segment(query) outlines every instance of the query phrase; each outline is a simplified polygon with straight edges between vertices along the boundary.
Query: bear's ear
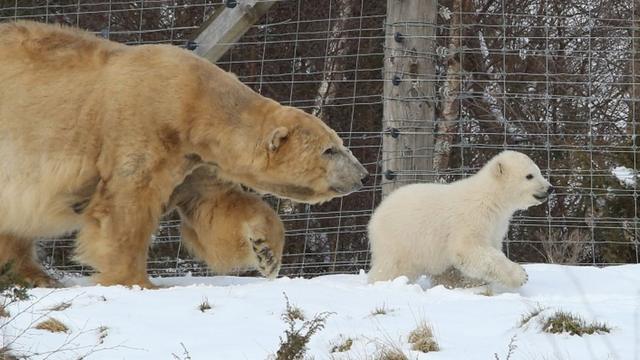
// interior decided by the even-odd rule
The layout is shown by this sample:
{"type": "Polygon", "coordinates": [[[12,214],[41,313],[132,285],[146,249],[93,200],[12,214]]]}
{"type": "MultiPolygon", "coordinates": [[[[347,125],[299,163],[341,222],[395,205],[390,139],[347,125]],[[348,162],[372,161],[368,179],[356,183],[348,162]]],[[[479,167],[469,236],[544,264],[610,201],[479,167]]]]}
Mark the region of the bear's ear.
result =
{"type": "Polygon", "coordinates": [[[278,127],[271,132],[268,138],[267,145],[268,150],[272,152],[277,150],[287,137],[289,130],[285,127],[278,127]]]}

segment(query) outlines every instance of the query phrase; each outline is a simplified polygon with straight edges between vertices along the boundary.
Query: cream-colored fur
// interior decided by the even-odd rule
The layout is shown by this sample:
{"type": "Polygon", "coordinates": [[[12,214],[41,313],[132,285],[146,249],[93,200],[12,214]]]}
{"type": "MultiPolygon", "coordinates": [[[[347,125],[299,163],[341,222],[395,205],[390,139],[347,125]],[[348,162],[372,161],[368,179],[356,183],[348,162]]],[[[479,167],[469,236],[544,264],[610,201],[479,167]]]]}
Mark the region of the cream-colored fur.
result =
{"type": "Polygon", "coordinates": [[[145,271],[149,240],[170,194],[198,164],[206,163],[215,167],[221,179],[245,185],[260,191],[308,203],[322,202],[358,189],[366,171],[343,145],[341,139],[320,120],[295,108],[283,106],[254,92],[228,73],[183,49],[164,45],[147,45],[131,47],[101,39],[82,31],[28,22],[0,24],[0,204],[0,244],[20,240],[31,244],[36,237],[50,237],[78,230],[78,260],[97,269],[96,281],[105,285],[116,284],[151,286],[145,271]]]}
{"type": "Polygon", "coordinates": [[[502,243],[507,233],[510,219],[515,211],[539,204],[546,200],[550,186],[532,160],[524,154],[512,151],[505,151],[491,159],[476,175],[450,184],[413,184],[402,187],[390,194],[375,211],[368,226],[372,258],[372,265],[369,274],[369,281],[388,280],[404,274],[413,280],[422,274],[439,275],[453,267],[468,277],[492,283],[498,283],[510,287],[519,287],[527,281],[527,275],[520,265],[509,260],[502,252],[502,243]]]}
{"type": "Polygon", "coordinates": [[[217,273],[228,273],[234,270],[257,269],[264,277],[275,278],[280,268],[284,243],[284,226],[274,210],[265,203],[259,196],[245,191],[238,185],[216,179],[215,172],[208,168],[202,167],[197,169],[185,179],[184,183],[177,187],[172,195],[170,204],[178,209],[182,222],[181,226],[182,240],[196,257],[206,262],[209,267],[217,273]]]}

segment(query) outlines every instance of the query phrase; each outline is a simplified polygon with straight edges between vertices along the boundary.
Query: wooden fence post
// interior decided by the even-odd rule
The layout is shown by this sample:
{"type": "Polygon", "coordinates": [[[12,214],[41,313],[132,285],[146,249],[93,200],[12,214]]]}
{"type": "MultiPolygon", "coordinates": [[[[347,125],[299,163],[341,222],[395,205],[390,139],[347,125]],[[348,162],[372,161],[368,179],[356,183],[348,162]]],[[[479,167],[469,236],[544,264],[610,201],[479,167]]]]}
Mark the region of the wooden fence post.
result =
{"type": "Polygon", "coordinates": [[[403,184],[419,181],[433,181],[434,128],[436,95],[435,90],[435,65],[437,0],[388,0],[385,36],[384,82],[383,141],[382,170],[383,168],[382,191],[384,196],[403,184]]]}

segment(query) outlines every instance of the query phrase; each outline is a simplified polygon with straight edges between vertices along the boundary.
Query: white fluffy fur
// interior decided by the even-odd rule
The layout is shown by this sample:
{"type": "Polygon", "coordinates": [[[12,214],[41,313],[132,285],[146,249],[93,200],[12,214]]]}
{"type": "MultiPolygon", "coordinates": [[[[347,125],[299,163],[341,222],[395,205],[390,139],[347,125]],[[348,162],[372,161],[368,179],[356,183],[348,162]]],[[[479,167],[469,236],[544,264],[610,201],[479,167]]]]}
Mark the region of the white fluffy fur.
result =
{"type": "Polygon", "coordinates": [[[514,212],[544,202],[551,186],[542,176],[540,170],[528,156],[514,151],[505,151],[491,159],[476,175],[450,184],[413,184],[402,187],[390,194],[375,211],[368,226],[372,257],[372,267],[369,273],[369,282],[387,280],[404,275],[414,280],[422,274],[439,275],[451,267],[458,269],[463,275],[491,283],[498,283],[513,288],[523,285],[527,279],[526,271],[519,265],[509,260],[502,252],[502,242],[507,233],[510,219],[514,212]],[[526,179],[530,173],[533,177],[526,179]]]}

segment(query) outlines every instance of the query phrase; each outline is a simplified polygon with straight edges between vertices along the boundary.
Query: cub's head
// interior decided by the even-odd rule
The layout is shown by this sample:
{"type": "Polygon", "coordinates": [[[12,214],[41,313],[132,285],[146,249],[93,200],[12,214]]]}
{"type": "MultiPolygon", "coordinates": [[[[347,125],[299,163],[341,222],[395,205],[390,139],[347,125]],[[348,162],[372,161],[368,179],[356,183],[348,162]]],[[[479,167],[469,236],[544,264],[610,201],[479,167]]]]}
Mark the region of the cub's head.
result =
{"type": "Polygon", "coordinates": [[[298,109],[277,105],[273,110],[266,113],[262,124],[258,143],[253,155],[253,164],[258,167],[248,179],[240,182],[259,191],[306,203],[316,203],[326,201],[338,196],[346,195],[361,188],[364,180],[368,177],[368,173],[334,131],[317,118],[298,109]]]}
{"type": "Polygon", "coordinates": [[[516,209],[525,209],[531,206],[537,205],[545,202],[553,190],[552,186],[542,175],[539,168],[527,155],[513,151],[504,151],[491,159],[485,167],[497,181],[501,193],[505,194],[508,202],[516,209]]]}

